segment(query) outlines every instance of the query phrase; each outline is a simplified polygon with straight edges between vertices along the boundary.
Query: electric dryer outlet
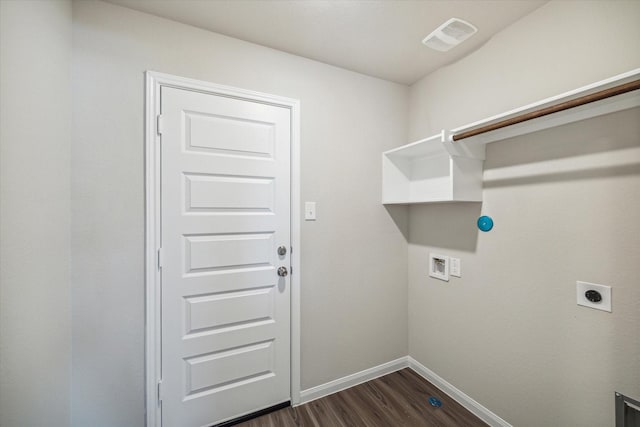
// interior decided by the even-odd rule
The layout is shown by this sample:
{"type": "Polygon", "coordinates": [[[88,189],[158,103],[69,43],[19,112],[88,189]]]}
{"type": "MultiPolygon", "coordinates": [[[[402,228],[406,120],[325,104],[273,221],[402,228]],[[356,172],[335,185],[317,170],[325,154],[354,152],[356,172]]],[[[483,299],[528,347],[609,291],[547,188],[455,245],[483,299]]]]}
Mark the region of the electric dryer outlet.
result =
{"type": "Polygon", "coordinates": [[[577,304],[583,306],[599,310],[610,312],[612,311],[611,287],[609,286],[591,283],[588,282],[576,281],[577,297],[577,304]]]}

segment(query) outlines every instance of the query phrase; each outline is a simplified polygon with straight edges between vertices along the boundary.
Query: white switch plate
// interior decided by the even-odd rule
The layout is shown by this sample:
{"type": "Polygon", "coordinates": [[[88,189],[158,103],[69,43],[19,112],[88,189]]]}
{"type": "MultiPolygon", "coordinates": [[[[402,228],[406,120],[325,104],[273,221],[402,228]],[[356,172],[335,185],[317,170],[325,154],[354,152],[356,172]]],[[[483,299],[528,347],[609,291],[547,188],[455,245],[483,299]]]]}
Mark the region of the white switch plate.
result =
{"type": "Polygon", "coordinates": [[[460,277],[461,277],[461,262],[459,258],[455,258],[451,257],[450,260],[450,270],[449,272],[451,276],[460,277]]]}
{"type": "Polygon", "coordinates": [[[316,202],[305,202],[305,220],[308,221],[315,221],[316,219],[316,202]]]}
{"type": "Polygon", "coordinates": [[[445,281],[449,281],[449,257],[447,256],[430,253],[429,256],[429,276],[445,281]]]}
{"type": "Polygon", "coordinates": [[[609,286],[585,282],[577,281],[577,304],[583,306],[609,312],[613,311],[612,310],[611,287],[609,286]],[[595,290],[601,294],[602,298],[601,302],[592,302],[586,298],[585,293],[590,290],[595,290]]]}

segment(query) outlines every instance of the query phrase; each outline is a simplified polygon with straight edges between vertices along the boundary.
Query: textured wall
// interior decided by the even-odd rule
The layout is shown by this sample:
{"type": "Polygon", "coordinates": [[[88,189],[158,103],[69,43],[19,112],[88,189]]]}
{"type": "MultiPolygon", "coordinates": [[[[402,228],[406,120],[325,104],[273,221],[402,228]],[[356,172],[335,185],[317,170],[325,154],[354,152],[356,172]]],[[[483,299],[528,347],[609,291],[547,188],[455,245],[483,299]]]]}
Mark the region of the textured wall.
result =
{"type": "Polygon", "coordinates": [[[69,222],[70,204],[71,70],[71,1],[0,1],[0,425],[4,427],[68,426],[70,422],[71,307],[69,278],[70,230],[69,222]]]}
{"type": "MultiPolygon", "coordinates": [[[[380,152],[406,141],[408,88],[102,2],[80,1],[74,3],[74,131],[72,161],[73,373],[74,425],[141,426],[144,413],[144,303],[143,258],[144,236],[143,127],[144,71],[149,69],[299,99],[301,104],[302,199],[318,202],[318,221],[302,223],[302,389],[308,388],[407,355],[407,240],[380,201],[380,152]]],[[[392,212],[406,233],[407,211],[400,208],[392,212]]]]}
{"type": "MultiPolygon", "coordinates": [[[[483,204],[452,204],[415,206],[410,209],[409,282],[409,354],[514,426],[613,426],[613,392],[619,391],[639,398],[640,390],[640,198],[640,109],[634,109],[488,145],[485,166],[483,204]],[[609,285],[613,288],[613,314],[576,306],[576,279],[609,285]],[[426,267],[429,250],[461,257],[463,278],[453,278],[447,283],[428,278],[426,267]],[[478,232],[474,222],[481,213],[492,215],[496,227],[489,233],[478,232]]],[[[505,111],[527,103],[640,67],[640,2],[564,2],[550,2],[494,37],[490,42],[462,60],[424,78],[410,89],[410,134],[412,140],[505,111]]]]}

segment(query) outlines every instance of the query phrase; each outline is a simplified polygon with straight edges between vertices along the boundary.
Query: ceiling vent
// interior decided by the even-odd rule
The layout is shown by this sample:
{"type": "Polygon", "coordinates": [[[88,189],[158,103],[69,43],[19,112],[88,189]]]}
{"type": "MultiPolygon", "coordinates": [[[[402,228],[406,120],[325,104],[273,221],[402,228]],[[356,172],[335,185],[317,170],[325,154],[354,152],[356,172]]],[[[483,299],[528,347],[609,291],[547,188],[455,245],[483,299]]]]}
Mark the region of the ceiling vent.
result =
{"type": "Polygon", "coordinates": [[[446,52],[470,37],[477,32],[477,28],[468,22],[457,18],[451,18],[423,39],[422,43],[431,48],[438,51],[446,52]]]}

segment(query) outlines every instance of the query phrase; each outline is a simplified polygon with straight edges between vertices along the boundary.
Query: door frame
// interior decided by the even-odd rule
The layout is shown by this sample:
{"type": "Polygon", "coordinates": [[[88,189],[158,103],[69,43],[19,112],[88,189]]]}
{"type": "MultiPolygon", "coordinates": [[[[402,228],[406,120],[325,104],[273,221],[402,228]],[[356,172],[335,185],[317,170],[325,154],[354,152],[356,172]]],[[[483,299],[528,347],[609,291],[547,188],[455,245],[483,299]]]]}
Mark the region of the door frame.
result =
{"type": "Polygon", "coordinates": [[[160,88],[164,86],[262,103],[287,108],[291,111],[291,243],[293,249],[291,253],[291,322],[290,326],[291,340],[291,383],[290,388],[292,405],[300,403],[300,248],[300,104],[298,100],[156,72],[146,70],[145,75],[145,212],[145,391],[146,427],[161,426],[161,414],[159,405],[161,362],[161,316],[159,250],[161,224],[160,219],[160,151],[159,147],[158,118],[160,110],[160,88]]]}

